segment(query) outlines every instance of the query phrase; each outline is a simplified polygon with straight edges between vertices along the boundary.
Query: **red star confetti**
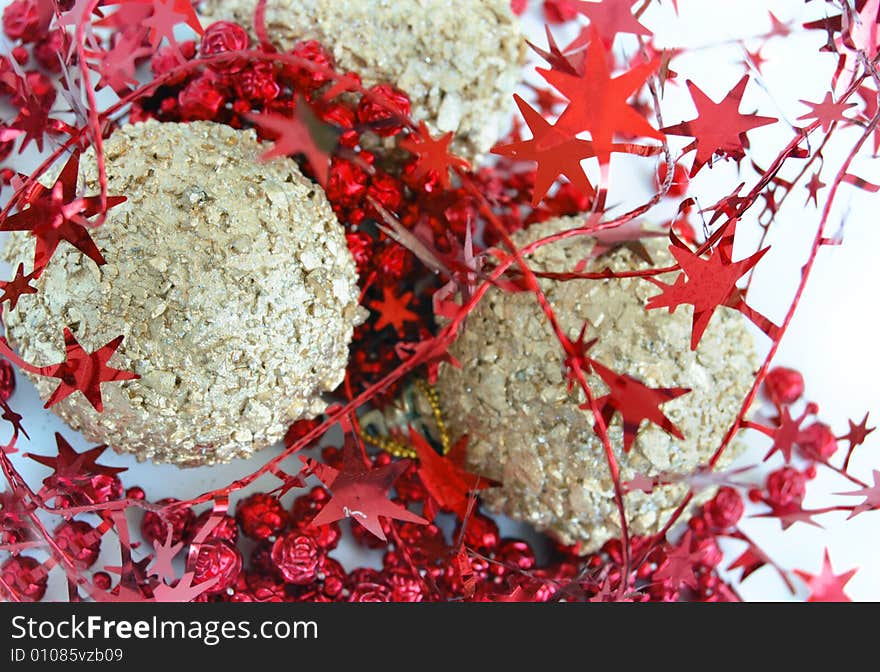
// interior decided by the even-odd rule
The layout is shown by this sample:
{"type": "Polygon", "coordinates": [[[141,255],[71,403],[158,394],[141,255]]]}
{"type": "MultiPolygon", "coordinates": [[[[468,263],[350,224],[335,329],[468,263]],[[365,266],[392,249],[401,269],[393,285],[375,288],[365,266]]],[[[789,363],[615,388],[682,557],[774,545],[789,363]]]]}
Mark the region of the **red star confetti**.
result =
{"type": "MultiPolygon", "coordinates": [[[[731,257],[734,232],[730,230],[723,243],[709,253],[705,259],[693,252],[671,234],[674,243],[668,249],[683,270],[670,286],[652,278],[648,279],[662,289],[662,293],[650,298],[646,307],[652,309],[667,307],[671,313],[680,305],[689,304],[694,307],[691,349],[695,350],[716,309],[721,306],[739,307],[742,301],[742,292],[736,285],[740,278],[753,269],[770,248],[765,248],[744,259],[734,262],[731,257]]],[[[730,229],[735,229],[733,222],[730,229]]]]}
{"type": "Polygon", "coordinates": [[[37,289],[29,284],[38,276],[36,271],[26,275],[24,273],[24,264],[19,264],[14,277],[11,281],[0,281],[0,304],[9,300],[9,310],[15,310],[19,299],[24,295],[37,293],[37,289]]]}
{"type": "Polygon", "coordinates": [[[717,154],[736,159],[742,158],[745,154],[745,134],[750,130],[777,122],[776,118],[740,114],[739,109],[749,78],[746,74],[720,103],[715,103],[695,84],[688,80],[687,84],[698,113],[697,118],[661,129],[665,133],[674,135],[689,136],[696,139],[684,149],[684,155],[696,149],[696,154],[690,174],[692,177],[717,154]]]}
{"type": "Polygon", "coordinates": [[[591,142],[574,137],[545,121],[543,117],[515,93],[514,98],[533,136],[530,140],[494,147],[492,153],[524,161],[535,161],[537,165],[532,205],[537,206],[551,188],[559,176],[565,176],[575,188],[587,195],[592,195],[594,190],[581,165],[582,161],[595,155],[591,142]]]}
{"type": "Polygon", "coordinates": [[[839,495],[846,496],[864,497],[864,501],[854,507],[849,517],[852,518],[861,513],[880,509],[880,471],[875,469],[872,473],[874,482],[872,486],[866,486],[858,490],[838,493],[839,495]]]}
{"type": "Polygon", "coordinates": [[[819,122],[822,131],[826,133],[830,130],[833,124],[839,122],[848,122],[852,120],[843,114],[850,108],[855,107],[856,103],[835,102],[832,92],[826,92],[823,102],[817,103],[801,100],[800,102],[811,108],[809,112],[802,115],[797,118],[799,120],[806,120],[813,119],[819,122]]]}
{"type": "MultiPolygon", "coordinates": [[[[28,207],[2,221],[0,231],[29,231],[37,240],[33,267],[42,271],[47,265],[61,242],[66,241],[101,266],[105,261],[86,228],[88,218],[101,212],[101,201],[100,196],[76,197],[76,184],[79,168],[79,155],[73,154],[67,163],[52,188],[36,185],[28,200],[28,207]]],[[[108,209],[125,202],[126,198],[122,196],[112,196],[107,198],[108,209]]]]}
{"type": "Polygon", "coordinates": [[[591,32],[595,31],[601,38],[607,49],[611,48],[618,34],[624,33],[648,37],[654,34],[640,23],[632,11],[632,7],[636,4],[636,0],[595,0],[576,2],[577,11],[589,20],[589,28],[582,31],[580,36],[568,48],[573,49],[586,44],[592,39],[591,32]]]}
{"type": "Polygon", "coordinates": [[[315,474],[332,493],[332,497],[310,523],[313,527],[332,523],[343,518],[351,518],[381,540],[385,541],[386,537],[380,521],[380,517],[427,525],[427,520],[390,501],[387,497],[388,491],[409,465],[409,460],[400,460],[381,467],[371,469],[366,466],[360,450],[355,441],[349,436],[343,449],[342,469],[337,469],[304,457],[300,458],[308,470],[315,474]]]}
{"type": "Polygon", "coordinates": [[[375,300],[370,303],[370,307],[377,313],[378,319],[374,326],[375,330],[380,330],[387,326],[392,326],[401,336],[406,332],[406,323],[419,323],[419,316],[408,308],[413,298],[413,292],[409,292],[399,295],[397,289],[392,286],[383,286],[383,300],[375,300]]]}
{"type": "Polygon", "coordinates": [[[47,467],[53,469],[53,474],[45,479],[44,483],[49,483],[67,479],[85,479],[99,475],[114,476],[127,470],[125,467],[111,467],[106,465],[98,464],[97,460],[105,453],[108,447],[103,445],[92,448],[82,453],[77,453],[60,433],[55,432],[57,454],[53,456],[46,456],[27,453],[26,457],[47,467]]]}
{"type": "Polygon", "coordinates": [[[459,169],[466,170],[470,167],[467,161],[450,153],[449,147],[454,134],[450,131],[435,139],[431,134],[425,123],[421,121],[417,130],[399,142],[401,148],[415,155],[414,172],[417,179],[422,179],[432,174],[436,174],[444,188],[448,189],[450,185],[449,170],[459,169]]]}
{"type": "Polygon", "coordinates": [[[418,456],[419,464],[417,471],[419,478],[434,501],[444,510],[453,511],[461,521],[466,518],[472,502],[472,493],[490,486],[489,481],[466,471],[457,463],[455,456],[456,452],[463,458],[467,439],[465,436],[450,452],[448,456],[440,456],[419,433],[411,429],[409,434],[411,443],[418,456]]]}
{"type": "Polygon", "coordinates": [[[65,327],[64,332],[66,351],[66,360],[58,364],[41,367],[35,367],[24,362],[17,357],[4,338],[0,338],[0,352],[23,368],[35,374],[59,379],[59,384],[44,406],[48,408],[63,400],[75,392],[79,390],[99,413],[104,409],[101,394],[101,384],[138,379],[140,375],[110,367],[108,363],[123,341],[123,336],[119,336],[92,353],[86,352],[79,343],[70,329],[65,327]]]}
{"type": "MultiPolygon", "coordinates": [[[[297,116],[284,116],[272,113],[259,114],[248,114],[247,118],[274,139],[274,145],[262,155],[261,160],[267,161],[280,156],[292,156],[298,154],[303,154],[311,167],[319,183],[326,187],[329,174],[329,158],[327,154],[315,141],[307,124],[297,116]]],[[[297,110],[305,103],[299,100],[297,110]]]]}
{"type": "MultiPolygon", "coordinates": [[[[607,426],[615,412],[620,412],[623,419],[624,441],[624,451],[629,452],[643,421],[647,420],[679,439],[683,439],[684,435],[660,409],[660,405],[687,394],[691,390],[684,388],[650,388],[632,377],[616,373],[594,360],[590,360],[591,366],[610,389],[609,394],[596,400],[596,404],[599,409],[607,426]]],[[[581,407],[589,410],[589,404],[581,407]]]]}
{"type": "Polygon", "coordinates": [[[815,575],[799,570],[795,570],[795,574],[805,582],[810,592],[807,602],[847,602],[851,601],[844,591],[846,585],[858,570],[856,569],[849,570],[839,575],[835,575],[832,568],[829,553],[827,548],[824,553],[822,568],[819,574],[815,575]]]}
{"type": "Polygon", "coordinates": [[[643,116],[627,103],[628,99],[642,87],[647,79],[657,69],[658,61],[639,65],[612,79],[608,55],[600,39],[593,39],[588,47],[583,75],[579,76],[553,70],[537,69],[544,79],[566,97],[570,102],[554,127],[575,134],[590,132],[595,153],[601,164],[607,164],[614,149],[613,138],[618,134],[662,140],[664,136],[650,125],[643,116]]]}

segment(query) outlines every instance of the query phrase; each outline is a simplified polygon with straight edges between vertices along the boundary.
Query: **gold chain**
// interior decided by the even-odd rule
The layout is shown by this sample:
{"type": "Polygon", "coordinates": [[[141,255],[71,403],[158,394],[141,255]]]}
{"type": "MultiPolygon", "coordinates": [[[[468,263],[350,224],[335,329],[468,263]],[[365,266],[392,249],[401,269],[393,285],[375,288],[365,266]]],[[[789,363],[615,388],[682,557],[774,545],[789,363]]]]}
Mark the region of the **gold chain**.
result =
{"type": "MultiPolygon", "coordinates": [[[[415,387],[426,399],[432,410],[433,419],[436,424],[443,455],[447,455],[452,447],[447,427],[443,415],[438,391],[426,381],[420,378],[414,381],[415,387]]],[[[363,440],[396,457],[414,459],[418,457],[416,451],[408,444],[388,436],[380,436],[362,428],[360,434],[363,440]]]]}

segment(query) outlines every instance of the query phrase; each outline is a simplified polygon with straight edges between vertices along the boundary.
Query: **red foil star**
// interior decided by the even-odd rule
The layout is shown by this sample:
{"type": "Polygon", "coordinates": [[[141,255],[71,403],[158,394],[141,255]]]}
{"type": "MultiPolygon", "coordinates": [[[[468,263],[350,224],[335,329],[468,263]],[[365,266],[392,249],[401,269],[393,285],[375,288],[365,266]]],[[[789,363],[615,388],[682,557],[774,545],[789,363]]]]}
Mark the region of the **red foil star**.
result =
{"type": "MultiPolygon", "coordinates": [[[[76,186],[79,167],[79,155],[74,153],[68,161],[51,189],[37,184],[28,196],[28,207],[13,215],[7,217],[0,225],[0,231],[28,231],[37,238],[34,262],[34,269],[40,274],[49,262],[61,242],[68,242],[101,266],[106,261],[90,236],[86,226],[88,218],[101,212],[101,201],[100,196],[76,197],[76,186]]],[[[107,197],[107,209],[111,208],[124,202],[127,197],[119,196],[107,197]]]]}
{"type": "Polygon", "coordinates": [[[121,335],[92,353],[86,352],[79,343],[70,329],[65,327],[66,360],[58,364],[42,367],[24,367],[40,375],[58,378],[60,383],[44,406],[48,408],[68,397],[76,391],[80,391],[98,412],[104,411],[100,388],[103,383],[131,380],[141,378],[137,374],[109,367],[107,363],[122,343],[124,337],[121,335]]]}
{"type": "Polygon", "coordinates": [[[380,521],[380,517],[427,525],[427,520],[390,501],[387,496],[389,490],[410,464],[409,460],[399,460],[382,467],[370,469],[366,466],[360,450],[354,439],[348,436],[343,450],[341,471],[306,457],[300,457],[307,469],[316,475],[332,493],[332,497],[311,522],[312,527],[329,524],[344,518],[351,518],[384,542],[386,538],[380,521]]]}

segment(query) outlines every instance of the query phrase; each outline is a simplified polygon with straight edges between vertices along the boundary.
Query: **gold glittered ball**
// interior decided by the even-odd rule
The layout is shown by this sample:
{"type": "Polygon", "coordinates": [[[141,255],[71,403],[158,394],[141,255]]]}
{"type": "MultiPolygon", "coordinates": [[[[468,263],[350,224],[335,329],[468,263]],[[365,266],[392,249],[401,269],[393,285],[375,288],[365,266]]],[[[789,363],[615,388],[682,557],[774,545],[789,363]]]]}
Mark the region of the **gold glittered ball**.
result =
{"type": "MultiPolygon", "coordinates": [[[[280,439],[293,420],[318,415],[326,406],[323,396],[343,380],[354,325],[362,319],[356,269],[343,232],[322,190],[301,174],[293,160],[258,161],[264,150],[253,133],[213,123],[163,124],[152,121],[120,128],[104,143],[109,195],[125,195],[128,201],[111,209],[104,224],[89,232],[108,263],[100,266],[63,241],[36,284],[39,293],[22,297],[15,311],[4,312],[7,336],[24,360],[41,367],[65,360],[63,329],[69,326],[86,351],[93,351],[121,334],[125,339],[109,365],[138,374],[141,379],[101,385],[104,409],[99,414],[79,391],[51,408],[88,439],[146,459],[188,466],[218,463],[245,456],[280,439]]],[[[3,256],[13,265],[33,266],[35,240],[28,233],[13,234],[3,256]]],[[[80,184],[85,194],[99,193],[97,161],[91,148],[80,159],[80,184]]],[[[44,400],[57,386],[57,379],[31,376],[44,400]]]]}
{"type": "MultiPolygon", "coordinates": [[[[509,0],[353,0],[267,0],[266,24],[270,39],[283,50],[289,50],[300,40],[317,40],[333,53],[339,72],[352,71],[358,74],[366,87],[381,84],[394,84],[411,98],[413,118],[426,121],[432,133],[454,131],[453,151],[469,159],[484,153],[498,140],[507,121],[512,92],[520,79],[526,46],[516,17],[511,12],[509,0]]],[[[257,0],[205,0],[200,10],[212,20],[232,20],[247,28],[253,25],[257,0]]]]}
{"type": "MultiPolygon", "coordinates": [[[[437,387],[451,434],[469,434],[468,460],[471,470],[501,482],[502,486],[480,492],[489,507],[549,533],[568,545],[580,542],[581,552],[591,552],[620,533],[620,519],[604,449],[593,427],[593,414],[578,407],[586,400],[579,387],[569,393],[563,365],[564,354],[532,292],[508,293],[493,288],[477,306],[450,351],[462,368],[441,365],[437,387]]],[[[734,420],[751,385],[757,362],[744,316],[725,307],[717,310],[696,351],[690,351],[691,308],[646,311],[647,298],[658,293],[657,287],[641,279],[551,281],[539,281],[566,335],[575,341],[585,321],[589,321],[587,339],[599,338],[587,355],[616,372],[634,377],[649,387],[687,387],[693,391],[660,406],[686,438],[681,441],[654,424],[643,423],[629,454],[623,451],[623,428],[617,412],[607,431],[624,481],[667,472],[686,476],[709,460],[734,420]]],[[[631,532],[641,535],[658,532],[688,491],[685,482],[657,486],[650,495],[637,489],[625,495],[624,503],[631,532]]],[[[544,245],[528,258],[535,271],[566,271],[589,256],[596,240],[581,236],[544,245]]],[[[622,247],[590,261],[584,271],[622,271],[649,267],[628,248],[622,247]]],[[[582,223],[570,217],[536,225],[513,238],[520,246],[582,223]]],[[[662,238],[643,241],[656,265],[667,266],[673,261],[662,238]]],[[[586,378],[595,397],[608,393],[608,387],[593,373],[586,378]]],[[[735,446],[724,454],[727,461],[738,451],[735,446]]]]}

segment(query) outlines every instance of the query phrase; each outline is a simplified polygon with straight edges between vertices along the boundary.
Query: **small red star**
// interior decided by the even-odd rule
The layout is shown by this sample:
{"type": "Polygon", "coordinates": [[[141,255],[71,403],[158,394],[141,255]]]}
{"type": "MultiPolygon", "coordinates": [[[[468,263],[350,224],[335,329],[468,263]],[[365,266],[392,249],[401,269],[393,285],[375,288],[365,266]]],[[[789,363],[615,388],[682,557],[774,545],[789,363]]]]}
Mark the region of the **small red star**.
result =
{"type": "Polygon", "coordinates": [[[818,191],[828,185],[820,180],[818,171],[811,176],[809,181],[805,186],[809,193],[805,205],[809,203],[810,200],[813,200],[815,206],[818,207],[818,191]]]}
{"type": "Polygon", "coordinates": [[[38,293],[36,289],[29,284],[36,276],[38,272],[35,271],[27,275],[23,273],[24,265],[23,263],[18,266],[14,279],[10,281],[0,281],[0,291],[2,291],[2,295],[0,295],[0,303],[10,301],[9,310],[14,310],[20,297],[27,294],[33,294],[38,293]]]}
{"type": "Polygon", "coordinates": [[[808,602],[850,602],[851,600],[844,592],[844,588],[858,570],[854,568],[839,575],[834,575],[828,550],[825,549],[823,564],[820,574],[814,575],[796,569],[794,573],[806,583],[810,591],[808,602]]]}
{"type": "Polygon", "coordinates": [[[388,499],[388,492],[395,482],[409,466],[410,460],[399,460],[378,468],[368,468],[362,455],[362,451],[349,434],[343,447],[342,470],[337,469],[305,457],[300,457],[307,469],[321,480],[326,487],[332,491],[332,497],[310,523],[313,527],[328,524],[344,518],[351,518],[384,542],[386,537],[381,524],[380,517],[424,524],[428,521],[388,499]]]}
{"type": "Polygon", "coordinates": [[[413,298],[413,292],[398,294],[395,288],[386,286],[383,289],[383,299],[370,301],[370,306],[378,313],[378,319],[374,327],[377,332],[387,326],[393,326],[399,334],[403,334],[407,322],[413,323],[419,320],[418,315],[408,308],[413,298]]]}
{"type": "Polygon", "coordinates": [[[437,174],[443,187],[447,190],[450,186],[449,172],[451,168],[469,169],[469,165],[467,161],[450,153],[449,146],[453,138],[453,133],[450,131],[437,138],[432,137],[424,121],[420,121],[418,130],[399,142],[399,147],[417,156],[414,166],[416,179],[420,179],[433,172],[437,174]]]}
{"type": "Polygon", "coordinates": [[[66,348],[66,360],[61,363],[39,368],[35,372],[43,376],[59,378],[60,383],[44,406],[48,408],[68,397],[77,390],[81,391],[97,412],[103,412],[103,403],[99,386],[104,383],[138,379],[140,375],[110,367],[107,363],[122,343],[124,336],[119,336],[93,353],[86,352],[78,342],[70,329],[65,327],[64,332],[66,348]]]}
{"type": "MultiPolygon", "coordinates": [[[[284,116],[277,114],[265,113],[263,114],[247,114],[246,117],[275,141],[273,146],[261,156],[261,160],[266,161],[276,157],[303,154],[320,184],[326,186],[329,175],[329,156],[316,142],[306,122],[298,116],[284,116]]],[[[297,102],[297,111],[304,103],[300,98],[297,102]]]]}
{"type": "MultiPolygon", "coordinates": [[[[76,186],[79,169],[79,155],[74,153],[68,161],[54,185],[49,189],[37,183],[27,200],[30,206],[6,218],[0,225],[0,231],[29,231],[37,240],[34,262],[34,267],[38,276],[46,266],[62,241],[68,242],[99,265],[105,264],[105,260],[89,234],[86,224],[88,218],[101,212],[101,201],[100,196],[76,197],[76,186]]],[[[109,196],[107,200],[107,209],[112,208],[127,200],[122,196],[109,196]]]]}

